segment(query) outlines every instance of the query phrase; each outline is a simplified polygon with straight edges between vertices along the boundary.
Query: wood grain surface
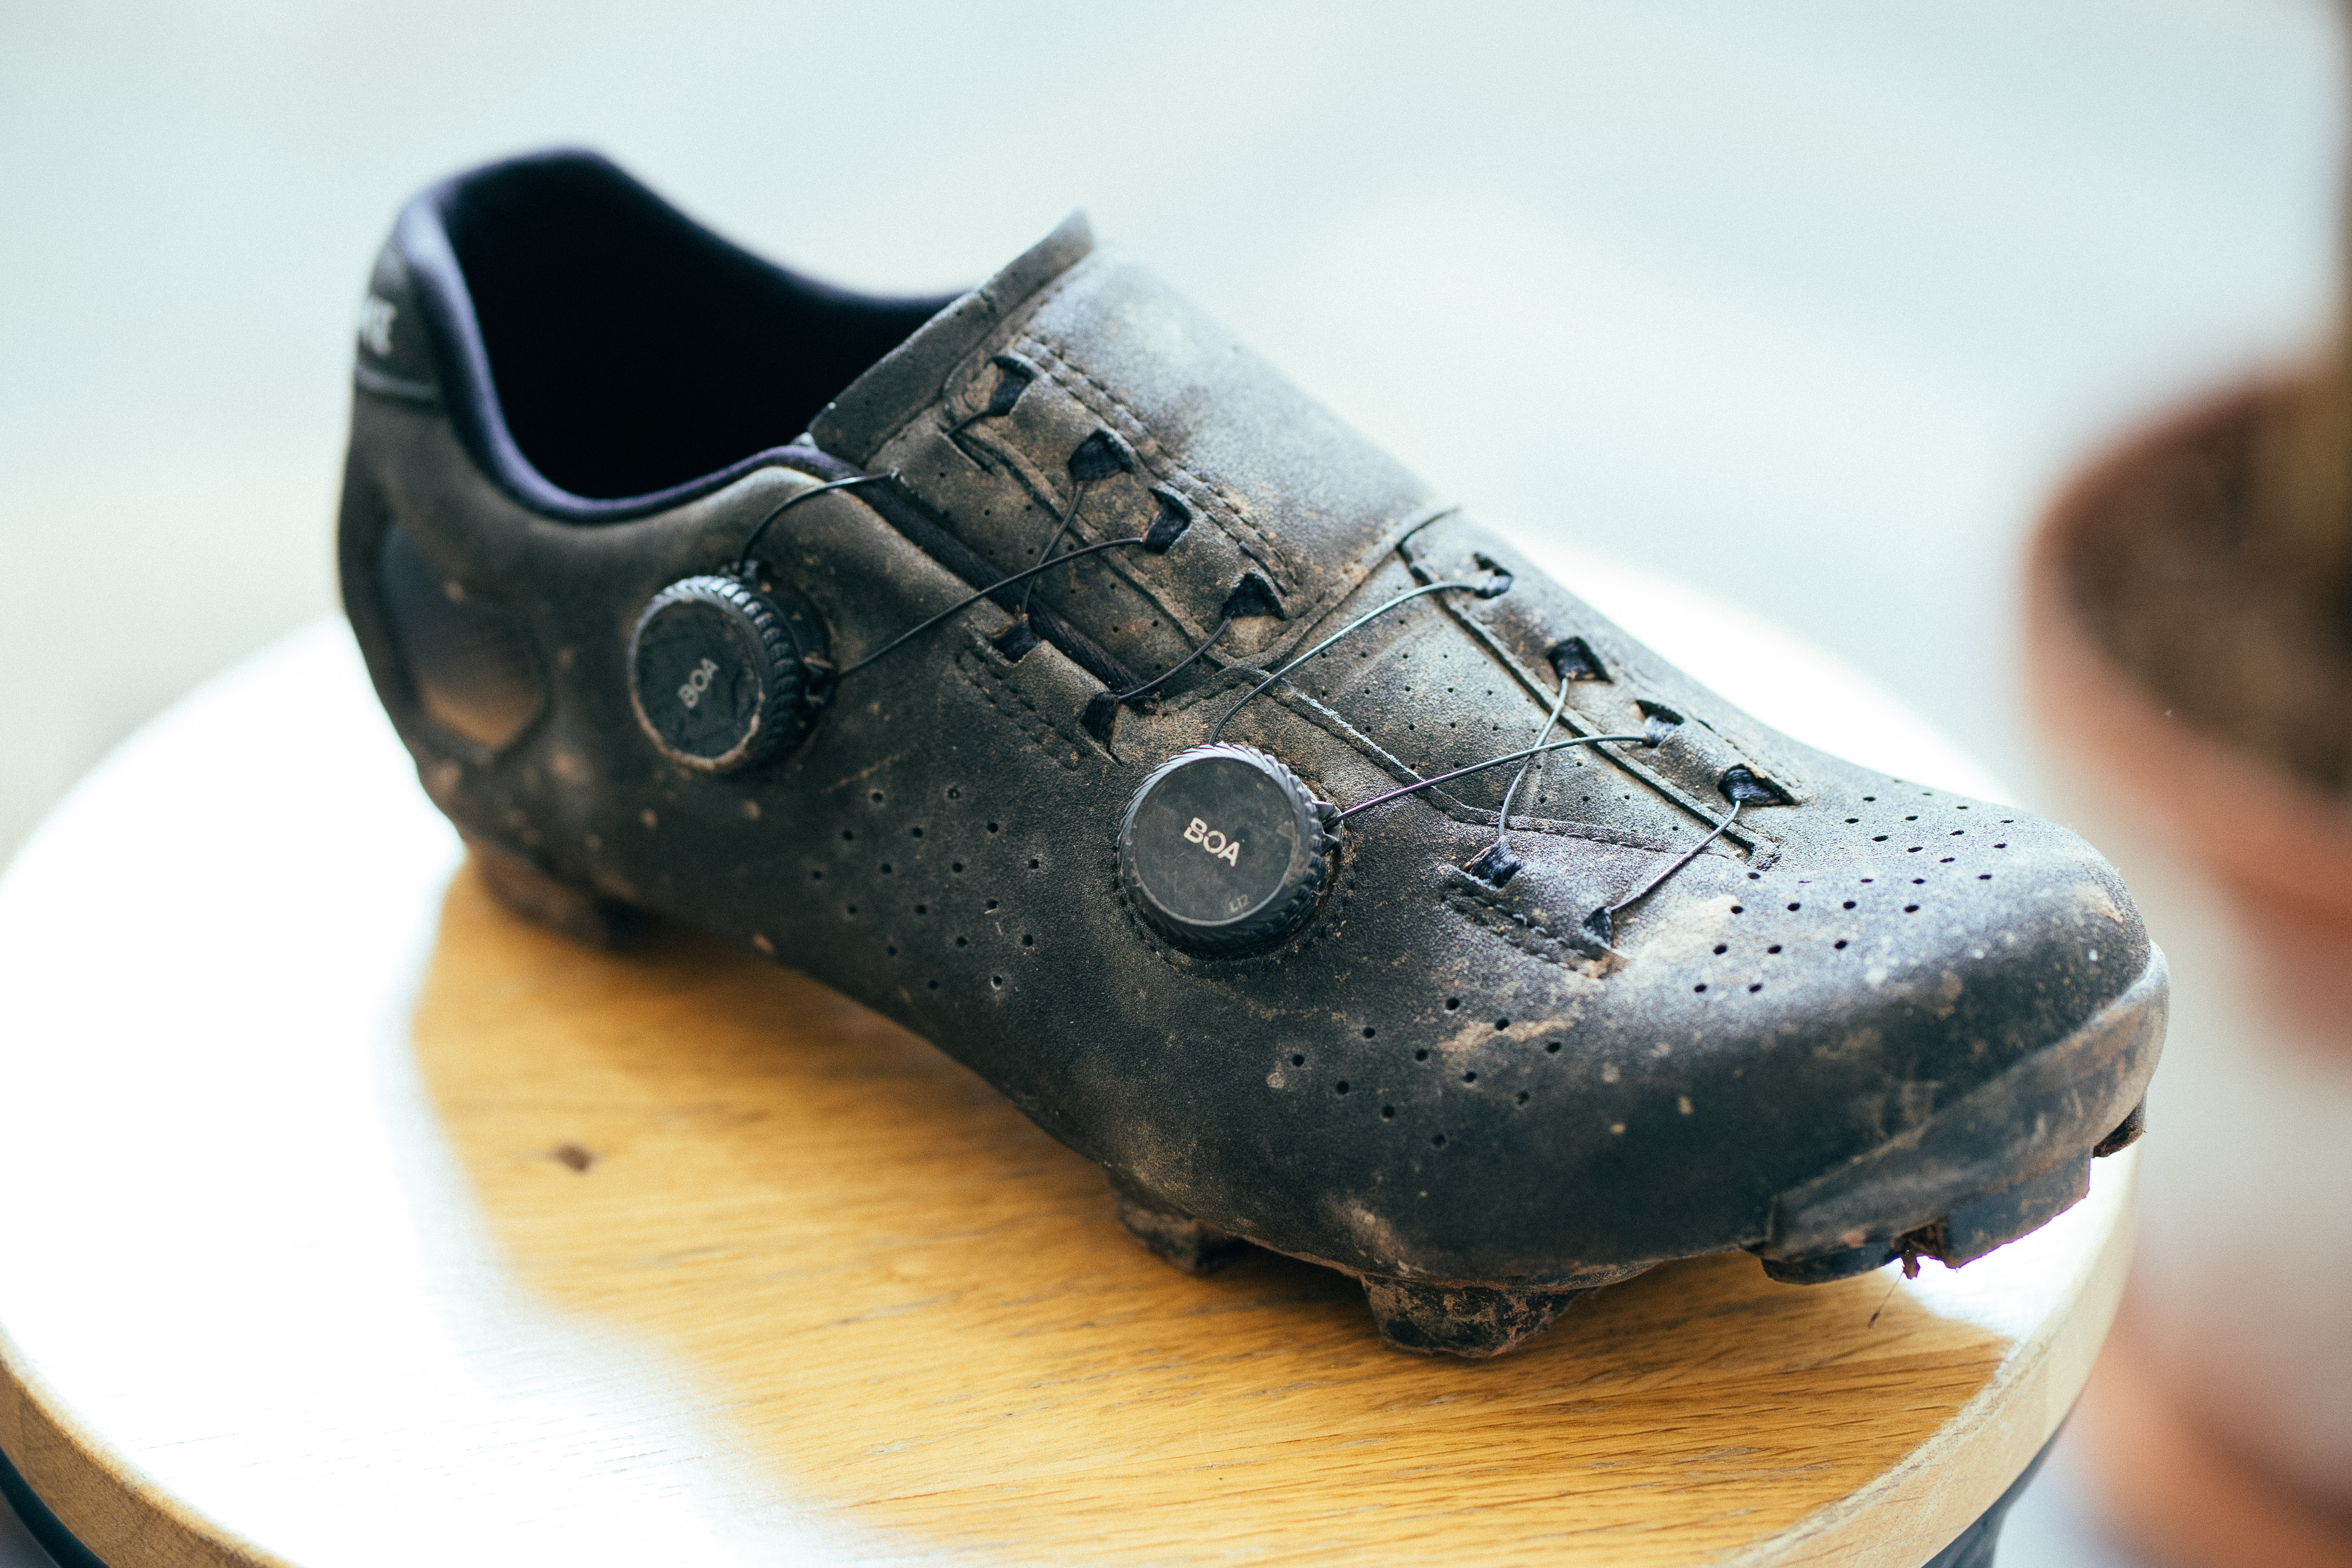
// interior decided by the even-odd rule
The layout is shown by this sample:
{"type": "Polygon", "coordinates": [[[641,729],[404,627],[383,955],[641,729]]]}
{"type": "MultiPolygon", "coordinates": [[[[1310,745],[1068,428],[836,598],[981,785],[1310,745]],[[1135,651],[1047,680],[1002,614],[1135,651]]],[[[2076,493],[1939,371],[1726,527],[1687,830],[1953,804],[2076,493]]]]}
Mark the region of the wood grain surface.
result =
{"type": "Polygon", "coordinates": [[[1920,1563],[1996,1497],[2063,1418],[2111,1318],[2128,1236],[2130,1157],[2101,1163],[2091,1198],[2043,1231],[1962,1270],[1780,1287],[1745,1255],[1672,1265],[1584,1301],[1525,1352],[1483,1364],[1384,1350],[1352,1281],[1289,1259],[1257,1255],[1205,1281],[1169,1270],[1117,1226],[1102,1177],[930,1047],[803,977],[673,929],[619,956],[576,947],[494,905],[405,772],[337,628],[310,633],[191,700],[87,784],[0,885],[0,1176],[20,1222],[0,1268],[0,1445],[66,1522],[115,1568],[227,1563],[628,1562],[1920,1563]],[[253,753],[302,714],[304,746],[253,753]]]}

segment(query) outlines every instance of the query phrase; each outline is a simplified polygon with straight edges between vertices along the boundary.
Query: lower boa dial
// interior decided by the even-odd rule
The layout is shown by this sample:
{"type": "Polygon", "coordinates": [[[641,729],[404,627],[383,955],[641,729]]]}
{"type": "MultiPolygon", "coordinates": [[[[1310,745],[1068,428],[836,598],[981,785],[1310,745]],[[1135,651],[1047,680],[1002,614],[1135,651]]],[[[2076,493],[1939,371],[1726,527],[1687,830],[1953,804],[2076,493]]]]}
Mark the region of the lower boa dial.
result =
{"type": "Polygon", "coordinates": [[[1255,748],[1218,742],[1184,751],[1152,771],[1134,795],[1120,828],[1118,858],[1122,884],[1142,917],[1177,945],[1203,953],[1232,953],[1273,945],[1297,929],[1311,914],[1328,879],[1330,852],[1337,847],[1335,806],[1318,800],[1285,764],[1255,748]]]}
{"type": "Polygon", "coordinates": [[[760,587],[735,576],[716,574],[685,579],[665,589],[648,603],[633,631],[628,658],[633,708],[644,731],[670,762],[698,772],[724,773],[756,764],[799,742],[812,722],[825,647],[821,626],[813,611],[788,593],[760,587]]]}

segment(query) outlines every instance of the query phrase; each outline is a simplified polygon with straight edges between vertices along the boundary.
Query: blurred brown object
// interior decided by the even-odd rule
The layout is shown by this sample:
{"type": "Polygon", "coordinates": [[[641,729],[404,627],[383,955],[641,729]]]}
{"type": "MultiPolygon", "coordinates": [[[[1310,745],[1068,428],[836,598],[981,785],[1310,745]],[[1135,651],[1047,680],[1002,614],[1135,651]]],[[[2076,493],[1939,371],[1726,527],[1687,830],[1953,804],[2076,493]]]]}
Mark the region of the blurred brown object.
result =
{"type": "Polygon", "coordinates": [[[2051,762],[2056,812],[2115,858],[2175,968],[2176,1008],[2165,1066],[2151,1091],[2141,1233],[2122,1323],[2083,1400],[2082,1419],[2095,1499],[2118,1534],[2162,1568],[2352,1568],[2352,808],[2342,770],[2352,751],[2352,665],[2317,563],[2299,575],[2288,557],[2306,546],[2252,521],[2283,429],[2309,429],[2313,380],[2242,385],[2132,437],[2085,468],[2051,508],[2030,554],[2026,613],[2030,687],[2051,762]]]}
{"type": "MultiPolygon", "coordinates": [[[[2333,1040],[2352,1054],[2352,799],[2329,765],[2352,748],[2352,652],[2334,642],[2352,627],[2326,626],[2315,613],[2315,589],[2279,564],[2287,546],[2258,541],[2248,521],[2262,452],[2297,415],[2305,382],[2265,381],[2233,389],[2135,435],[2085,468],[2054,503],[2033,544],[2028,565],[2027,644],[2036,715],[2054,749],[2087,771],[2094,791],[2141,815],[2223,889],[2269,969],[2270,994],[2313,1026],[2305,1039],[2333,1040]]],[[[2352,471],[2352,427],[2346,428],[2345,464],[2352,471]]]]}
{"type": "Polygon", "coordinates": [[[2352,1568],[2352,1534],[2336,1519],[2208,1435],[2164,1398],[2162,1376],[2135,1341],[2127,1320],[2118,1323],[2095,1369],[2075,1417],[2077,1436],[2110,1530],[2153,1568],[2352,1568]]]}
{"type": "Polygon", "coordinates": [[[2081,1403],[2092,1489],[2116,1534],[2161,1568],[2352,1568],[2352,201],[2346,202],[2336,317],[2324,348],[2304,365],[2230,390],[2131,437],[2084,469],[2052,506],[2029,558],[2027,631],[2031,684],[2069,817],[2116,858],[2175,966],[2177,1006],[2165,1070],[2152,1090],[2146,1205],[2124,1313],[2081,1403]]]}

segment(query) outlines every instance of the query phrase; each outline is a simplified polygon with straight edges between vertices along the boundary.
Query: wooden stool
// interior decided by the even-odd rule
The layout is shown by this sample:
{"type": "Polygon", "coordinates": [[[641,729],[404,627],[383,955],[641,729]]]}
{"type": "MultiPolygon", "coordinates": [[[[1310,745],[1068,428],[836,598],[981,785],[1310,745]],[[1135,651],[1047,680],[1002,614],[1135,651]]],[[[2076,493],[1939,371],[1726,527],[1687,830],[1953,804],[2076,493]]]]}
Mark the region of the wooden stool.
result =
{"type": "MultiPolygon", "coordinates": [[[[12,1203],[0,1273],[0,1452],[30,1523],[113,1568],[246,1564],[1300,1562],[1918,1564],[1946,1551],[2016,1479],[2069,1409],[2108,1323],[2127,1252],[2131,1160],[2100,1162],[2089,1199],[2041,1232],[1963,1269],[1780,1287],[1745,1255],[1673,1264],[1582,1303],[1527,1350],[1487,1363],[1412,1357],[1381,1348],[1356,1285],[1333,1272],[1261,1254],[1206,1280],[1180,1276],[1127,1238],[1101,1175],[929,1046],[810,981],[675,930],[620,956],[573,946],[493,904],[391,738],[340,626],[299,636],[201,692],[130,743],[58,812],[0,887],[0,1185],[12,1203]]],[[[1800,645],[1709,607],[1727,656],[1847,681],[1822,698],[1886,742],[1906,721],[1800,645]]],[[[1605,568],[1582,562],[1569,575],[1671,654],[1735,689],[1655,583],[1611,597],[1605,568]]]]}

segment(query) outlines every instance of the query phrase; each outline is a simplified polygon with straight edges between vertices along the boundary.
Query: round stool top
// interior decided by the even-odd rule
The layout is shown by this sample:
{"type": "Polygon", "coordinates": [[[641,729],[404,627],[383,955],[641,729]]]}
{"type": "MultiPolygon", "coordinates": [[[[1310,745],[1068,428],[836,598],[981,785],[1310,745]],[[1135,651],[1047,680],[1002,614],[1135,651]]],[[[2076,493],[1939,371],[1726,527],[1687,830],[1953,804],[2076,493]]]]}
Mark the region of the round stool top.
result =
{"type": "MultiPolygon", "coordinates": [[[[1523,1352],[1482,1363],[1383,1350],[1352,1280],[1265,1254],[1202,1280],[1168,1269],[1118,1228],[1102,1175],[929,1046],[801,976],[676,930],[619,956],[568,944],[495,906],[420,791],[338,624],[291,639],[201,691],[127,744],[50,820],[0,887],[0,1187],[11,1203],[0,1271],[0,1447],[62,1522],[113,1568],[213,1563],[1079,1563],[1543,1561],[1557,1563],[1923,1563],[1994,1500],[2063,1417],[2111,1318],[2127,1246],[2131,1159],[2099,1162],[2089,1199],[2040,1232],[1961,1270],[1782,1287],[1743,1255],[1671,1265],[1586,1300],[1523,1352]]],[[[1988,790],[1878,693],[1797,642],[1692,594],[1579,560],[1562,574],[1695,673],[1820,743],[1908,755],[1907,774],[1988,790]],[[1742,670],[1765,667],[1782,708],[1741,689],[1742,670]],[[1849,732],[1786,711],[1792,691],[1849,732]]]]}

